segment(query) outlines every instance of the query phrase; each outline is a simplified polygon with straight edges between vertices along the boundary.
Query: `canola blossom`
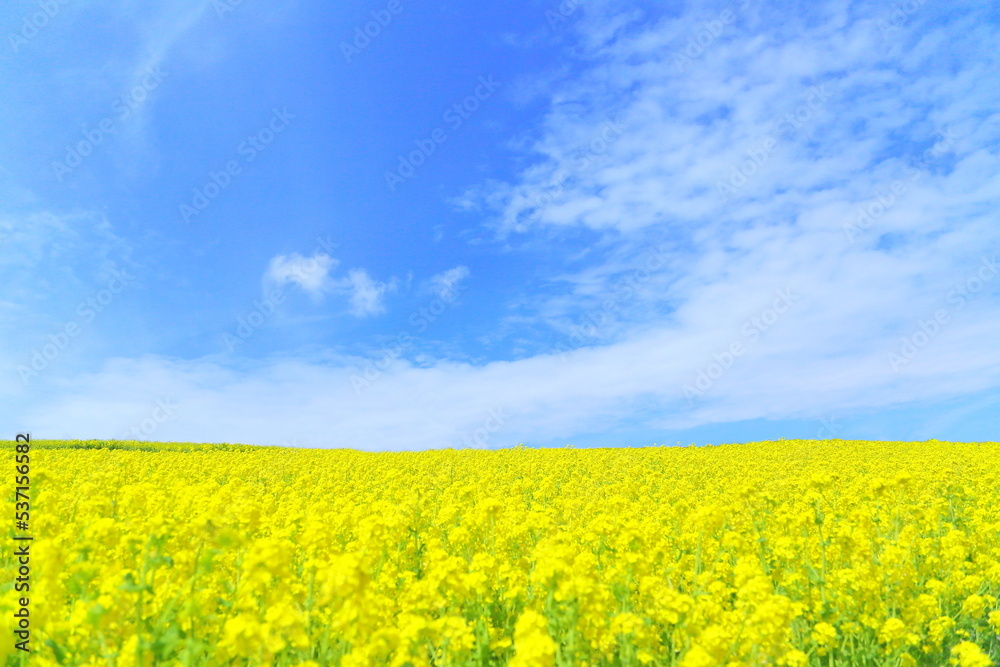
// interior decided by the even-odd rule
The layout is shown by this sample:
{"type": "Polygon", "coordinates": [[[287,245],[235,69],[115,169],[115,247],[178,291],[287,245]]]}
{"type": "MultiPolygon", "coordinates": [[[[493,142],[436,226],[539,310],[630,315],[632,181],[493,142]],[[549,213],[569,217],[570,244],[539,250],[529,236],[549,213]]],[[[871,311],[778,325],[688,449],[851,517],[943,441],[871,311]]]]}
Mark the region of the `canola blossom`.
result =
{"type": "MultiPolygon", "coordinates": [[[[98,441],[35,441],[31,456],[31,656],[13,646],[16,561],[7,547],[0,568],[0,664],[118,666],[269,665],[307,667],[510,665],[514,667],[612,666],[731,667],[934,666],[989,667],[1000,655],[1000,443],[781,441],[740,445],[590,449],[441,450],[401,453],[98,441]]],[[[3,444],[13,462],[14,444],[3,444]]]]}

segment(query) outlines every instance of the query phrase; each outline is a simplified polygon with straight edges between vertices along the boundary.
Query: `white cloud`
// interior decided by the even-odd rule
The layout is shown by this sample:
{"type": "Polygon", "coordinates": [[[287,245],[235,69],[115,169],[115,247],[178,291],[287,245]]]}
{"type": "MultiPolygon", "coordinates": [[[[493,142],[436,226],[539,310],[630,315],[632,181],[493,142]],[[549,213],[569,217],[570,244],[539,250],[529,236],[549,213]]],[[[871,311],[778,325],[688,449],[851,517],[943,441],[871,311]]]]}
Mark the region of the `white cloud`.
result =
{"type": "Polygon", "coordinates": [[[455,291],[456,286],[470,274],[468,267],[460,265],[436,275],[432,276],[428,281],[430,287],[438,297],[443,297],[447,296],[455,291]]]}
{"type": "Polygon", "coordinates": [[[351,269],[348,273],[348,277],[338,282],[339,288],[350,294],[351,313],[357,317],[365,317],[385,313],[384,297],[387,292],[395,291],[396,287],[395,279],[388,282],[380,282],[372,279],[364,269],[351,269]]]}
{"type": "Polygon", "coordinates": [[[385,295],[398,289],[396,279],[385,282],[374,280],[365,269],[350,269],[345,278],[333,279],[330,274],[336,269],[340,262],[323,252],[318,252],[309,258],[296,253],[275,256],[270,262],[264,276],[263,282],[265,291],[271,286],[283,286],[290,283],[297,284],[312,297],[317,299],[325,294],[333,292],[348,295],[350,305],[349,312],[356,317],[367,317],[383,313],[386,309],[384,302],[385,295]]]}
{"type": "Polygon", "coordinates": [[[178,405],[175,415],[155,432],[158,440],[278,444],[293,437],[301,446],[402,450],[461,446],[464,437],[482,426],[491,408],[505,415],[503,427],[491,434],[490,445],[503,446],[565,438],[627,422],[667,430],[745,419],[813,418],[826,414],[876,410],[918,400],[939,400],[995,387],[1000,379],[1000,350],[976,342],[996,339],[998,328],[954,322],[897,377],[887,371],[884,354],[843,355],[833,346],[825,356],[816,355],[816,346],[802,346],[803,325],[790,315],[722,377],[703,401],[687,404],[680,385],[692,381],[697,368],[730,343],[726,336],[709,330],[651,332],[608,347],[573,351],[564,362],[556,356],[540,356],[515,362],[497,361],[481,366],[443,361],[420,369],[401,359],[391,366],[360,396],[354,393],[350,379],[357,361],[340,357],[311,360],[277,359],[236,370],[210,360],[182,361],[153,357],[111,360],[98,371],[49,388],[46,401],[24,406],[10,403],[12,428],[29,427],[50,437],[112,438],[133,424],[142,407],[165,395],[178,405]],[[983,352],[974,359],[963,352],[970,344],[983,352]]]}
{"type": "Polygon", "coordinates": [[[272,258],[264,276],[265,284],[274,284],[280,287],[290,283],[297,284],[314,297],[322,294],[334,285],[329,276],[330,272],[335,269],[339,262],[325,253],[319,252],[310,257],[305,257],[296,252],[289,255],[279,255],[272,258]]]}

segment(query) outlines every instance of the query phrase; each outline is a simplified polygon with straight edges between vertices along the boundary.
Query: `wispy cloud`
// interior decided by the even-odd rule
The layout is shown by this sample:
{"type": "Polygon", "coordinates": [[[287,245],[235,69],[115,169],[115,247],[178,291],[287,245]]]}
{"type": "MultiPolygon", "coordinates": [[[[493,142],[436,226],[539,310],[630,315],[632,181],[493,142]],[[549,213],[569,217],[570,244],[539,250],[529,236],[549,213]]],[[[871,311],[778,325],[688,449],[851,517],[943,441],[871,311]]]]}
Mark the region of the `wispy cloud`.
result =
{"type": "Polygon", "coordinates": [[[272,285],[282,287],[288,284],[296,284],[313,297],[317,297],[333,288],[335,284],[330,278],[330,272],[335,269],[339,261],[322,252],[306,257],[294,252],[289,255],[278,255],[271,259],[264,277],[265,286],[272,285]]]}
{"type": "MultiPolygon", "coordinates": [[[[136,268],[130,244],[117,233],[104,215],[91,211],[76,210],[67,212],[42,211],[16,215],[0,215],[0,297],[36,311],[40,303],[66,303],[107,279],[118,267],[136,268]]],[[[28,322],[6,322],[23,328],[28,322]]]]}
{"type": "Polygon", "coordinates": [[[439,297],[450,295],[455,291],[456,286],[469,276],[470,272],[467,266],[460,265],[436,275],[432,276],[428,281],[431,290],[439,297]]]}
{"type": "MultiPolygon", "coordinates": [[[[602,311],[603,328],[583,343],[610,345],[610,355],[640,331],[659,332],[663,341],[710,340],[721,350],[738,335],[740,324],[765,305],[768,291],[791,286],[810,297],[770,338],[784,347],[754,353],[767,360],[767,375],[786,377],[782,369],[814,367],[819,378],[829,357],[863,365],[896,335],[911,332],[914,320],[984,253],[1000,249],[1000,235],[992,213],[998,201],[1000,127],[989,118],[997,94],[976,84],[998,61],[988,45],[997,27],[985,27],[983,9],[969,3],[958,13],[925,8],[891,44],[878,28],[879,7],[829,2],[784,20],[784,8],[754,7],[731,16],[697,58],[679,70],[670,61],[714,16],[691,13],[633,27],[605,45],[602,37],[584,51],[582,72],[551,84],[551,108],[526,156],[530,165],[509,181],[488,181],[471,188],[457,203],[467,210],[493,211],[491,223],[500,238],[528,243],[541,234],[562,238],[587,232],[615,251],[598,255],[575,275],[562,271],[551,278],[548,294],[528,296],[506,320],[523,326],[545,323],[562,331],[591,312],[602,311]],[[639,264],[626,261],[655,235],[677,249],[671,265],[634,290],[620,280],[639,264]],[[844,240],[843,222],[892,186],[901,192],[878,218],[879,230],[849,243],[844,240]],[[944,136],[954,138],[931,165],[922,157],[944,136]],[[619,138],[607,132],[609,118],[625,129],[619,138]],[[951,55],[943,59],[932,45],[949,42],[951,55]],[[563,105],[558,100],[589,100],[589,104],[563,105]],[[730,186],[727,197],[719,197],[719,182],[730,186]],[[608,90],[630,91],[615,99],[608,90]]],[[[857,374],[857,385],[876,392],[885,401],[897,400],[901,388],[879,372],[857,374]]],[[[719,395],[717,400],[729,408],[705,412],[702,418],[749,416],[765,407],[745,396],[756,408],[719,395]]],[[[578,30],[591,31],[607,14],[581,5],[578,30]]],[[[711,351],[690,349],[690,373],[712,362],[711,351]]],[[[970,328],[986,325],[983,312],[966,314],[970,328]]],[[[994,371],[984,366],[975,385],[990,383],[994,371]]],[[[985,342],[964,354],[990,358],[985,342]]],[[[942,365],[936,370],[942,382],[955,372],[942,365]]]]}
{"type": "Polygon", "coordinates": [[[397,284],[394,279],[387,282],[376,281],[363,269],[351,269],[346,278],[338,281],[338,288],[350,294],[350,312],[357,317],[366,317],[384,313],[386,309],[384,302],[385,295],[396,290],[397,284]]]}
{"type": "Polygon", "coordinates": [[[341,262],[321,250],[308,258],[298,253],[276,256],[271,259],[262,281],[265,293],[273,287],[283,287],[289,284],[299,285],[314,300],[320,300],[324,295],[334,293],[348,296],[349,311],[353,316],[361,318],[377,315],[386,312],[384,300],[386,295],[397,290],[398,284],[395,278],[384,282],[373,279],[365,269],[351,268],[343,278],[333,278],[331,274],[341,262]]]}

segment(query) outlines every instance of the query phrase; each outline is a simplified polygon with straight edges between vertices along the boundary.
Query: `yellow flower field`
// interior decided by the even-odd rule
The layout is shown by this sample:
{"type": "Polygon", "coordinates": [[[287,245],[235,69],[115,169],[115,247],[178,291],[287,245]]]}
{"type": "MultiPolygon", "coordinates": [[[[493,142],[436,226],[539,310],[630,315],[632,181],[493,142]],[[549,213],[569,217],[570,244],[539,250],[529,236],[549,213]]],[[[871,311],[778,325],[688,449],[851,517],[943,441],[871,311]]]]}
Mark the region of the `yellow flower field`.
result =
{"type": "MultiPolygon", "coordinates": [[[[1000,658],[1000,444],[783,441],[740,445],[622,449],[515,449],[388,453],[219,445],[35,441],[31,447],[31,657],[13,647],[16,570],[13,519],[3,553],[0,604],[4,624],[0,661],[10,665],[113,665],[454,666],[675,665],[685,667],[777,665],[989,666],[1000,658]]],[[[14,514],[14,486],[10,474],[6,493],[14,514]]],[[[3,444],[14,467],[14,443],[3,444]]]]}

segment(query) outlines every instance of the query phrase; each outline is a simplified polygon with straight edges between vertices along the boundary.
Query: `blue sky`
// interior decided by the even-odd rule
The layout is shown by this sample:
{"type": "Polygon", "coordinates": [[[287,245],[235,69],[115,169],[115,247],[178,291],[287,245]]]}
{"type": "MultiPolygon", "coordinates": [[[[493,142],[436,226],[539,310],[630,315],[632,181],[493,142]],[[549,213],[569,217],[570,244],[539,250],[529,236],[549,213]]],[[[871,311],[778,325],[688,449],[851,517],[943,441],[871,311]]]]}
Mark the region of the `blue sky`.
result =
{"type": "Polygon", "coordinates": [[[439,3],[180,0],[161,4],[48,0],[5,3],[0,10],[0,365],[0,422],[38,438],[118,438],[371,449],[537,446],[633,446],[805,438],[996,440],[1000,421],[1000,83],[997,78],[1000,15],[982,2],[772,2],[634,3],[608,2],[439,3]]]}

